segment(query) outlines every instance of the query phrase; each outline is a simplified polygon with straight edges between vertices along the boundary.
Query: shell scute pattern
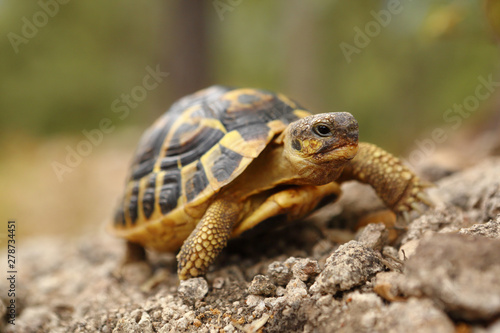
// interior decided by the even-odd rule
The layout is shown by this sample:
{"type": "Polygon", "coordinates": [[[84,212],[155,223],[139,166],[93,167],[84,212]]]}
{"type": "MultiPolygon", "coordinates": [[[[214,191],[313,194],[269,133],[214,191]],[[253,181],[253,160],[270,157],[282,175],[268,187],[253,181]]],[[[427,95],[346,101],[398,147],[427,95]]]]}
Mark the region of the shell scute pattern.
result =
{"type": "Polygon", "coordinates": [[[206,189],[209,183],[207,177],[206,173],[201,161],[197,161],[195,164],[188,168],[182,169],[188,171],[185,175],[186,179],[184,183],[184,193],[186,197],[186,201],[189,202],[193,201],[198,195],[206,189]]]}
{"type": "MultiPolygon", "coordinates": [[[[251,135],[252,132],[247,129],[251,128],[258,127],[264,128],[268,126],[262,126],[262,125],[274,120],[280,119],[287,124],[299,118],[292,111],[297,107],[295,102],[288,100],[289,104],[274,94],[260,90],[248,89],[241,89],[233,94],[229,93],[224,96],[229,102],[231,102],[221,120],[228,131],[237,130],[244,136],[246,134],[251,135]]],[[[251,136],[247,140],[253,140],[251,136]]]]}
{"type": "Polygon", "coordinates": [[[218,129],[206,126],[202,126],[187,124],[183,124],[172,138],[171,144],[167,150],[165,157],[160,160],[160,170],[167,170],[178,165],[179,161],[181,165],[186,165],[196,160],[200,157],[200,153],[208,150],[226,134],[218,129]]]}
{"type": "MultiPolygon", "coordinates": [[[[188,96],[183,97],[172,105],[169,110],[158,119],[144,134],[139,142],[131,168],[132,172],[132,179],[138,179],[152,172],[155,165],[161,152],[162,148],[168,135],[172,132],[172,128],[176,122],[175,120],[182,116],[184,112],[194,106],[198,106],[203,104],[208,105],[215,103],[225,92],[229,91],[229,88],[218,86],[213,86],[188,96]]],[[[211,108],[204,108],[205,112],[204,117],[218,118],[211,108]]],[[[171,150],[171,155],[175,156],[178,153],[174,150],[175,145],[167,147],[171,150]]],[[[194,115],[200,115],[195,112],[194,115]]]]}
{"type": "MultiPolygon", "coordinates": [[[[275,135],[280,133],[291,122],[301,117],[294,112],[298,107],[296,103],[283,96],[256,89],[234,89],[218,86],[214,86],[179,100],[145,132],[139,143],[136,154],[132,164],[131,173],[124,197],[115,216],[114,229],[132,232],[135,227],[153,223],[170,223],[167,217],[174,213],[176,220],[185,215],[187,220],[195,215],[202,215],[203,204],[222,188],[236,178],[266,146],[275,135]]],[[[173,225],[169,232],[176,232],[173,225]]],[[[159,229],[150,225],[147,229],[159,229]]]]}
{"type": "Polygon", "coordinates": [[[155,195],[156,181],[157,175],[158,174],[154,173],[150,175],[145,188],[142,200],[143,211],[146,218],[149,219],[152,214],[154,210],[155,202],[155,195]]]}
{"type": "Polygon", "coordinates": [[[127,211],[132,224],[135,224],[138,216],[138,205],[139,187],[139,183],[135,182],[132,187],[131,195],[128,201],[129,201],[128,210],[127,209],[126,214],[127,216],[127,211]]]}
{"type": "Polygon", "coordinates": [[[175,208],[177,199],[180,195],[180,184],[181,176],[179,171],[165,172],[162,183],[160,187],[159,200],[160,209],[162,214],[166,214],[170,211],[175,208]]]}
{"type": "Polygon", "coordinates": [[[214,175],[218,182],[223,182],[229,178],[233,173],[239,165],[243,157],[243,156],[232,150],[221,145],[220,148],[220,154],[215,160],[211,169],[211,173],[214,175]]]}

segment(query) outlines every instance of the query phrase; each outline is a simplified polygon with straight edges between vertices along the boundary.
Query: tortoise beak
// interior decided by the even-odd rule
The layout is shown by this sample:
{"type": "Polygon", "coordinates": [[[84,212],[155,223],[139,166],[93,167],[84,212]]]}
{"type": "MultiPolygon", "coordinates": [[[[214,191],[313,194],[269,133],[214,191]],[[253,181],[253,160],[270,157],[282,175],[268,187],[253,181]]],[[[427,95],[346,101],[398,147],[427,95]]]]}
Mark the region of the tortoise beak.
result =
{"type": "Polygon", "coordinates": [[[346,162],[354,158],[359,150],[357,142],[356,144],[350,144],[339,147],[332,150],[329,154],[331,155],[331,159],[332,159],[339,162],[346,162]]]}

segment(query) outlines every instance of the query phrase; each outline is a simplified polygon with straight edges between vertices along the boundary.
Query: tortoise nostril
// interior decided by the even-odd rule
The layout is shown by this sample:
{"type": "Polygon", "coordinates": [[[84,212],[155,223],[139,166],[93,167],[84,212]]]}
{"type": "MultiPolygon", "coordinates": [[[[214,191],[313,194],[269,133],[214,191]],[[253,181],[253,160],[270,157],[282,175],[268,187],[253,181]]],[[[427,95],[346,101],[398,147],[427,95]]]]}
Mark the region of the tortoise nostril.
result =
{"type": "Polygon", "coordinates": [[[358,140],[358,132],[357,130],[355,131],[349,131],[347,135],[351,140],[357,142],[358,140]]]}
{"type": "Polygon", "coordinates": [[[335,125],[335,129],[337,133],[351,141],[358,142],[358,124],[356,120],[350,113],[346,112],[339,112],[334,114],[333,121],[335,125]]]}
{"type": "Polygon", "coordinates": [[[358,130],[358,124],[356,123],[352,123],[347,126],[347,131],[350,137],[355,135],[357,139],[359,131],[358,130]]]}

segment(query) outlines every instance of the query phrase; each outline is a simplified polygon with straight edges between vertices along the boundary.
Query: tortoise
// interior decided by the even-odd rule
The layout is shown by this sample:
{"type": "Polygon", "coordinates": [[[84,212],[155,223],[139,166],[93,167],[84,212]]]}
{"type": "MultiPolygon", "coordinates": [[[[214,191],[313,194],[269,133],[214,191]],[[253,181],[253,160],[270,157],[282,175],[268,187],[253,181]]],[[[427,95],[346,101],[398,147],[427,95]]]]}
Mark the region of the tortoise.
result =
{"type": "Polygon", "coordinates": [[[259,89],[212,86],[180,99],[147,130],[141,138],[132,163],[124,195],[116,211],[111,229],[114,234],[128,240],[127,261],[145,260],[145,247],[158,251],[174,252],[178,250],[178,276],[181,280],[203,275],[230,239],[266,220],[282,214],[288,220],[297,220],[313,211],[324,198],[335,197],[340,194],[340,183],[347,180],[355,180],[371,185],[385,204],[396,213],[406,215],[420,205],[429,203],[423,189],[428,186],[398,159],[375,145],[358,141],[358,123],[349,112],[333,112],[314,115],[294,101],[281,94],[259,89]]]}

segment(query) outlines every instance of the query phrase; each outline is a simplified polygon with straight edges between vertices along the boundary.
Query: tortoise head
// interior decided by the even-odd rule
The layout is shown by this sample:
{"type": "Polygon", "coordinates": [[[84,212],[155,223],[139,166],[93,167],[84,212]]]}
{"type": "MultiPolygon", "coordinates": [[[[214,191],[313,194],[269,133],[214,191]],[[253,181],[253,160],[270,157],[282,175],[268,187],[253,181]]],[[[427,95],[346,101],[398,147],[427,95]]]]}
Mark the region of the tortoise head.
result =
{"type": "Polygon", "coordinates": [[[358,150],[358,124],[354,117],[349,113],[345,112],[338,112],[336,113],[326,113],[309,116],[298,120],[290,124],[287,128],[284,134],[284,153],[285,157],[292,165],[296,170],[299,177],[298,183],[304,184],[319,185],[325,184],[333,181],[338,178],[343,168],[356,154],[358,150]]]}

